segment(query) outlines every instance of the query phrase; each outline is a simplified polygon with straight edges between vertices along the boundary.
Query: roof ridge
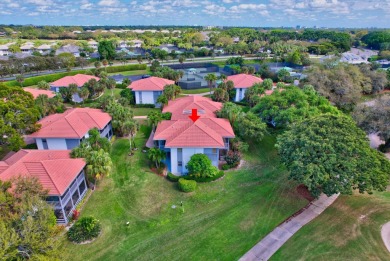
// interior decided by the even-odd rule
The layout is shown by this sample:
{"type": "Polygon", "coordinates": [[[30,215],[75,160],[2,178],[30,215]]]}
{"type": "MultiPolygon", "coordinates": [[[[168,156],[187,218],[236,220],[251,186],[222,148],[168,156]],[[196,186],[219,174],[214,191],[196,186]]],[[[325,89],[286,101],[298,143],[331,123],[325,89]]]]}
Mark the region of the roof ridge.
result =
{"type": "MultiPolygon", "coordinates": [[[[38,163],[41,163],[47,174],[47,177],[48,175],[50,179],[58,192],[59,194],[60,192],[60,191],[56,184],[51,176],[51,175],[45,166],[44,163],[46,160],[44,160],[38,163]]],[[[56,159],[59,160],[61,159],[56,159]]]]}
{"type": "MultiPolygon", "coordinates": [[[[69,116],[69,114],[75,113],[73,112],[76,111],[76,107],[75,110],[72,111],[72,112],[67,115],[64,117],[66,121],[76,134],[79,135],[79,134],[75,129],[71,123],[69,121],[67,116],[69,116]]],[[[85,125],[82,120],[81,122],[85,125]]]]}

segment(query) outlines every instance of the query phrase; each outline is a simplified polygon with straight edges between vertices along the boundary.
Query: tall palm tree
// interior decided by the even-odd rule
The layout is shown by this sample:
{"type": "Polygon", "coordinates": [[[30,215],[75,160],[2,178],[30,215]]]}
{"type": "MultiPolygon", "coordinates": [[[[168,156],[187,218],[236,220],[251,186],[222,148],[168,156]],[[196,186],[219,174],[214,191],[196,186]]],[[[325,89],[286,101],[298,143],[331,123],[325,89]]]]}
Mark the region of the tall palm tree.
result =
{"type": "Polygon", "coordinates": [[[115,89],[116,85],[116,81],[112,78],[108,78],[107,82],[106,83],[107,88],[111,90],[111,96],[113,96],[113,90],[115,89]]]}
{"type": "Polygon", "coordinates": [[[135,136],[139,128],[139,123],[134,120],[127,120],[123,125],[123,134],[128,136],[129,137],[130,153],[131,155],[132,147],[132,143],[134,146],[135,149],[134,139],[134,135],[135,136]]]}
{"type": "Polygon", "coordinates": [[[217,77],[214,73],[211,73],[207,74],[204,78],[208,83],[208,85],[210,89],[210,93],[211,95],[212,89],[217,79],[217,77]]]}

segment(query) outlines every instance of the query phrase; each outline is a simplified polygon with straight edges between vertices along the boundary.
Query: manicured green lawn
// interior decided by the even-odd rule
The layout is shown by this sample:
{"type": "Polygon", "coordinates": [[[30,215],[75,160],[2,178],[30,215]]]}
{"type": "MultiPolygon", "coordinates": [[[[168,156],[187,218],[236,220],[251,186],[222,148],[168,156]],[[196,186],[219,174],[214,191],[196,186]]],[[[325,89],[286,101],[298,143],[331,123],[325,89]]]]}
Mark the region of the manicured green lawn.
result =
{"type": "Polygon", "coordinates": [[[182,93],[185,94],[196,94],[210,92],[210,89],[208,88],[201,88],[201,89],[185,90],[183,88],[182,93]]]}
{"type": "Polygon", "coordinates": [[[146,116],[152,111],[161,111],[161,109],[157,108],[132,108],[134,115],[135,116],[146,116]]]}
{"type": "Polygon", "coordinates": [[[131,71],[126,71],[122,72],[110,73],[107,75],[115,75],[120,74],[125,76],[140,75],[148,74],[151,72],[148,70],[135,70],[131,71]]]}
{"type": "Polygon", "coordinates": [[[385,247],[381,238],[380,231],[382,225],[390,221],[390,192],[372,194],[370,195],[340,196],[333,205],[328,208],[325,212],[303,228],[290,239],[270,260],[348,260],[390,260],[390,255],[385,247]]]}
{"type": "MultiPolygon", "coordinates": [[[[308,203],[295,192],[296,184],[288,180],[286,170],[280,166],[274,146],[275,138],[268,136],[261,144],[257,144],[245,157],[247,164],[241,170],[228,172],[223,179],[211,183],[199,184],[195,192],[188,194],[179,192],[175,184],[149,171],[147,155],[138,150],[133,157],[127,156],[129,147],[126,139],[117,140],[113,145],[112,158],[115,166],[111,175],[102,181],[87,203],[82,216],[93,215],[101,221],[103,230],[101,236],[91,244],[77,245],[63,239],[61,248],[64,260],[236,260],[281,222],[308,203]],[[131,222],[127,227],[126,222],[131,222]]],[[[136,138],[137,147],[143,147],[151,129],[143,126],[136,138]]]]}

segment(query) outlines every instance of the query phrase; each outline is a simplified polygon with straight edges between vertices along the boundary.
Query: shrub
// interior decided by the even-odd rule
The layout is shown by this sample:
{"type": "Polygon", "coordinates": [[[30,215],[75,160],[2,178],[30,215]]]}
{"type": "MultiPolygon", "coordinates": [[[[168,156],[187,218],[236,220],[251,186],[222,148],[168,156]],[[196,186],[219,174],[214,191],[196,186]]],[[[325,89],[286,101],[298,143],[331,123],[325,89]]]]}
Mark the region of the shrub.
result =
{"type": "Polygon", "coordinates": [[[93,217],[83,217],[76,221],[75,223],[69,230],[67,234],[70,241],[78,243],[86,241],[95,238],[100,234],[101,228],[100,222],[95,218],[93,217]]]}
{"type": "Polygon", "coordinates": [[[222,170],[220,171],[217,170],[215,175],[211,177],[201,177],[193,175],[184,176],[183,178],[187,179],[188,180],[193,180],[197,182],[203,183],[210,182],[214,181],[224,176],[225,173],[222,170]]]}
{"type": "Polygon", "coordinates": [[[237,167],[239,165],[241,158],[241,156],[239,152],[230,150],[225,157],[225,161],[228,162],[226,163],[233,167],[237,167]]]}
{"type": "Polygon", "coordinates": [[[190,192],[194,191],[196,188],[197,184],[195,180],[188,180],[181,178],[178,181],[178,185],[180,190],[187,193],[190,192]]]}
{"type": "Polygon", "coordinates": [[[227,170],[231,168],[232,167],[228,164],[223,164],[222,166],[222,170],[227,170]]]}
{"type": "Polygon", "coordinates": [[[179,176],[177,176],[173,174],[170,172],[168,172],[167,177],[167,179],[173,182],[178,182],[179,179],[183,177],[179,176]]]}
{"type": "Polygon", "coordinates": [[[192,155],[186,166],[189,172],[189,175],[194,177],[197,178],[206,178],[215,176],[217,174],[218,170],[214,165],[213,167],[211,160],[204,154],[198,153],[200,154],[196,154],[192,155]]]}

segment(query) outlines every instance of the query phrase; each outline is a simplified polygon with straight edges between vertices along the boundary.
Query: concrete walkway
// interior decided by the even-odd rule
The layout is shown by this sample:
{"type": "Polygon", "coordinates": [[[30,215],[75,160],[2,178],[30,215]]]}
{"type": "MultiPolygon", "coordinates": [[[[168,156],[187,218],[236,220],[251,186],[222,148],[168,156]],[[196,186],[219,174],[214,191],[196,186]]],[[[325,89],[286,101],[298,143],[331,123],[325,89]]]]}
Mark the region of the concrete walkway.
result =
{"type": "Polygon", "coordinates": [[[388,251],[390,252],[390,222],[387,223],[382,226],[381,232],[381,236],[384,243],[388,251]]]}
{"type": "Polygon", "coordinates": [[[137,119],[147,119],[147,116],[135,116],[132,118],[137,119]]]}
{"type": "Polygon", "coordinates": [[[298,214],[290,218],[277,227],[244,255],[239,261],[250,261],[254,260],[259,261],[263,261],[267,260],[290,238],[302,227],[318,216],[329,206],[336,200],[339,195],[340,194],[336,194],[330,197],[325,196],[327,195],[322,194],[318,199],[310,203],[298,214]]]}
{"type": "MultiPolygon", "coordinates": [[[[206,93],[192,94],[184,94],[182,95],[191,96],[203,96],[210,95],[210,93],[211,92],[206,92],[206,93]]],[[[211,93],[212,94],[215,92],[213,91],[211,93]]]]}

